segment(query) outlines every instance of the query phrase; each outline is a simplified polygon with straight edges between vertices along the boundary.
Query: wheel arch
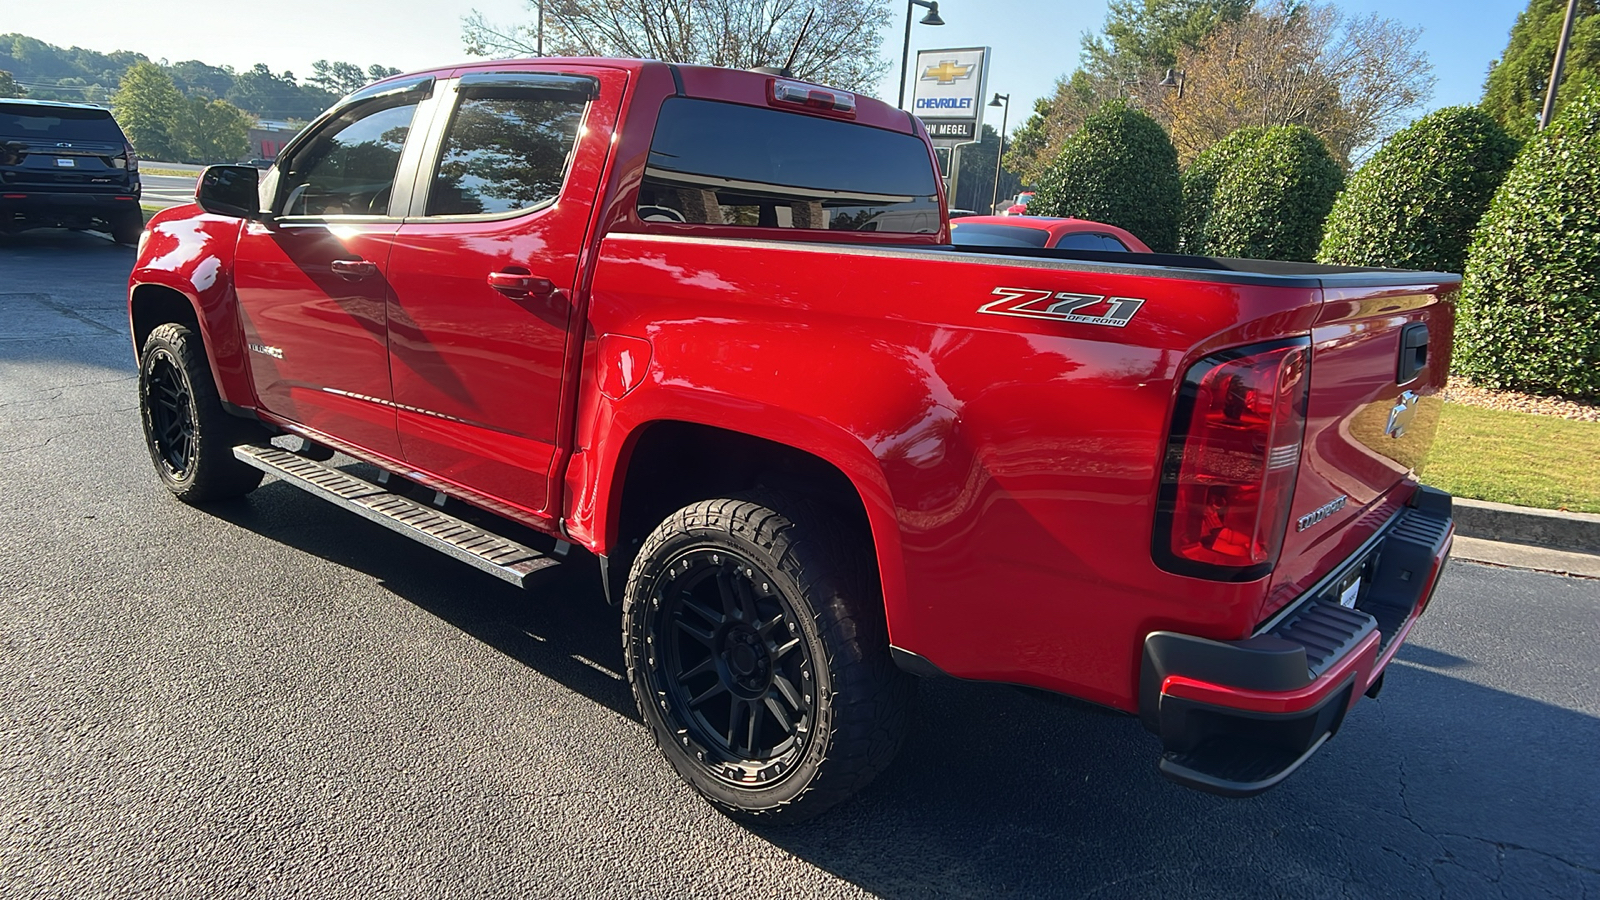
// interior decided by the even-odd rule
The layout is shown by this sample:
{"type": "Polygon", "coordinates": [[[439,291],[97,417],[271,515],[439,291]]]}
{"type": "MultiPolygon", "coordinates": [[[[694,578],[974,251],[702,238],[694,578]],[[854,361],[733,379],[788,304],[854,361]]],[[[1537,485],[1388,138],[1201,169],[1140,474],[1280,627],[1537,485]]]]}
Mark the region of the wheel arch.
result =
{"type": "Polygon", "coordinates": [[[846,434],[832,434],[834,446],[805,445],[773,435],[663,417],[640,423],[628,431],[602,480],[608,485],[595,509],[594,536],[612,568],[609,587],[618,592],[637,547],[652,528],[672,512],[696,501],[761,488],[798,490],[834,509],[847,524],[862,529],[893,630],[894,612],[904,594],[898,527],[886,482],[867,448],[846,434]]]}
{"type": "Polygon", "coordinates": [[[200,341],[220,397],[226,406],[250,409],[256,405],[243,355],[244,345],[232,316],[219,315],[215,308],[209,316],[198,297],[161,282],[145,282],[132,284],[129,295],[129,321],[135,359],[139,358],[148,335],[162,324],[175,323],[188,328],[200,341]]]}

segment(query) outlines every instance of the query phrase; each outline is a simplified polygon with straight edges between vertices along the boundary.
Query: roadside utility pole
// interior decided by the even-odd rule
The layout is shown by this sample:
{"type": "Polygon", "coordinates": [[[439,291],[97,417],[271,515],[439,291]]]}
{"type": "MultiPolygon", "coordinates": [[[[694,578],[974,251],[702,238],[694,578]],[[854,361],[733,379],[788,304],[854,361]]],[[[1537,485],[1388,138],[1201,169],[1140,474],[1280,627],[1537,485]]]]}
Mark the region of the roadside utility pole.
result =
{"type": "Polygon", "coordinates": [[[1547,127],[1553,118],[1559,83],[1561,79],[1565,60],[1574,26],[1578,4],[1578,0],[1569,0],[1562,32],[1554,60],[1546,96],[1541,115],[1539,127],[1541,131],[1547,127]]]}

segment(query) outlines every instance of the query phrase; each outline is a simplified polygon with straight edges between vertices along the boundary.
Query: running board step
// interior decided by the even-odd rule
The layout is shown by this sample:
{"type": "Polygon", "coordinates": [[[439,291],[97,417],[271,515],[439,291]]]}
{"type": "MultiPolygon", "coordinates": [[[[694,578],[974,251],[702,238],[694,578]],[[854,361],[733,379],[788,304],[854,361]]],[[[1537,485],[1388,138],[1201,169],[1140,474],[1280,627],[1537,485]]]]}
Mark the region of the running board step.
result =
{"type": "Polygon", "coordinates": [[[557,565],[559,561],[526,546],[402,496],[385,491],[382,487],[280,448],[242,445],[234,447],[234,455],[241,461],[273,475],[294,486],[351,511],[515,585],[522,587],[526,578],[534,572],[557,565]]]}

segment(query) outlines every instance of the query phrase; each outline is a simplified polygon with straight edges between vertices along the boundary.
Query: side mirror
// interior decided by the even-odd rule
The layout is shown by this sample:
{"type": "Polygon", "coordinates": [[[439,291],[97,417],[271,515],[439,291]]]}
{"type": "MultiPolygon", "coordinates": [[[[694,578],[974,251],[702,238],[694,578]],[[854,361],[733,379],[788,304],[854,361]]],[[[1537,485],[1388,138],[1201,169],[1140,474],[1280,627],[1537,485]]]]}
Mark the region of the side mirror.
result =
{"type": "Polygon", "coordinates": [[[214,165],[204,169],[197,184],[195,200],[198,206],[205,212],[217,215],[248,219],[262,219],[258,186],[259,170],[252,166],[238,165],[214,165]]]}

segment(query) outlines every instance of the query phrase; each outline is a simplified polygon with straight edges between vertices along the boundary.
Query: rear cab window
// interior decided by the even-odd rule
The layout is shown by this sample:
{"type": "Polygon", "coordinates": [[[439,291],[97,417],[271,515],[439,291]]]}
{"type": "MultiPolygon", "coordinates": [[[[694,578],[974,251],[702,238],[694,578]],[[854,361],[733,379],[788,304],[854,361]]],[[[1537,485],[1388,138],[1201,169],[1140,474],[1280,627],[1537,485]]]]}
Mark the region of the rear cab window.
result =
{"type": "Polygon", "coordinates": [[[795,112],[688,98],[665,100],[655,130],[637,208],[640,219],[651,224],[711,225],[789,229],[930,234],[942,229],[937,183],[925,144],[913,135],[795,112]]]}

